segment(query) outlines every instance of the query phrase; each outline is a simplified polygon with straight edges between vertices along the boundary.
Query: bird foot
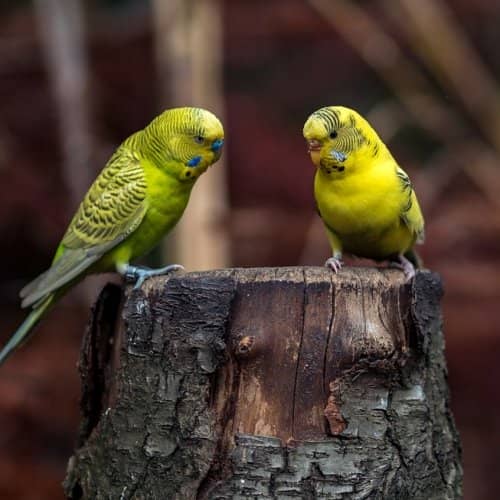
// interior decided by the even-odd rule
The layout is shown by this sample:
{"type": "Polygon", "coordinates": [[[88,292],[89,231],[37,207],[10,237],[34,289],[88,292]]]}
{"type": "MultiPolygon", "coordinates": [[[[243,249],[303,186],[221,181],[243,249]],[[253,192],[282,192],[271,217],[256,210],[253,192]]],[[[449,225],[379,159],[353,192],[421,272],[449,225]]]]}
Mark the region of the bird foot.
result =
{"type": "Polygon", "coordinates": [[[405,276],[407,281],[411,280],[415,275],[415,269],[413,265],[407,258],[402,255],[398,256],[399,261],[394,261],[390,262],[390,267],[393,267],[402,270],[405,276]]]}
{"type": "Polygon", "coordinates": [[[340,258],[334,257],[330,257],[325,263],[325,267],[329,268],[335,272],[336,273],[342,268],[343,264],[342,260],[340,258]]]}
{"type": "Polygon", "coordinates": [[[127,265],[121,270],[118,271],[122,274],[126,282],[131,283],[135,283],[133,289],[137,289],[140,288],[145,280],[151,277],[164,275],[184,269],[183,265],[174,264],[156,269],[152,269],[143,267],[127,265]]]}

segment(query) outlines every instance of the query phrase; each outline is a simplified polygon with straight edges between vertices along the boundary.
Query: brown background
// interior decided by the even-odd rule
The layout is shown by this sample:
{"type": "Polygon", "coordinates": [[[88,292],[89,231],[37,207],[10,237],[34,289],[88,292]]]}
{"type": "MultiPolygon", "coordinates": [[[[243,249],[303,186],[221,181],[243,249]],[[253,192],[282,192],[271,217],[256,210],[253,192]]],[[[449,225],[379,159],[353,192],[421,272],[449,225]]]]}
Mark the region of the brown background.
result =
{"type": "MultiPolygon", "coordinates": [[[[383,1],[333,2],[328,19],[307,1],[231,1],[223,2],[225,127],[230,209],[228,220],[234,266],[321,264],[328,255],[326,240],[317,224],[312,197],[312,170],[300,131],[310,111],[327,104],[351,105],[371,119],[415,184],[427,222],[427,241],[421,252],[427,266],[443,275],[446,291],[443,303],[452,404],[464,444],[465,500],[495,499],[499,488],[500,334],[497,317],[500,304],[500,189],[498,86],[500,75],[500,10],[493,0],[434,2],[445,7],[447,25],[457,22],[459,43],[448,45],[434,16],[425,25],[438,45],[430,50],[411,29],[416,21],[383,1]],[[407,66],[428,82],[425,91],[435,99],[410,109],[404,95],[409,83],[402,77],[407,66]],[[429,126],[426,116],[437,108],[453,114],[460,131],[451,133],[449,126],[429,126]],[[404,65],[395,64],[391,49],[376,43],[380,28],[398,45],[404,65]],[[360,8],[339,21],[352,4],[360,8]],[[474,65],[475,57],[482,62],[483,74],[474,65]],[[443,64],[452,62],[450,73],[443,72],[443,64]],[[362,25],[365,15],[373,24],[362,25]]],[[[54,97],[41,50],[39,27],[31,4],[13,1],[0,3],[0,184],[1,340],[5,341],[24,316],[18,305],[17,290],[46,267],[74,208],[62,175],[61,137],[54,97]]],[[[0,371],[0,498],[61,499],[60,482],[77,433],[79,388],[76,365],[81,336],[89,314],[84,292],[70,294],[41,325],[35,338],[0,371]]],[[[88,92],[94,146],[88,166],[94,176],[118,142],[159,113],[159,85],[155,66],[151,14],[148,2],[116,1],[86,2],[86,20],[91,82],[88,92]]]]}

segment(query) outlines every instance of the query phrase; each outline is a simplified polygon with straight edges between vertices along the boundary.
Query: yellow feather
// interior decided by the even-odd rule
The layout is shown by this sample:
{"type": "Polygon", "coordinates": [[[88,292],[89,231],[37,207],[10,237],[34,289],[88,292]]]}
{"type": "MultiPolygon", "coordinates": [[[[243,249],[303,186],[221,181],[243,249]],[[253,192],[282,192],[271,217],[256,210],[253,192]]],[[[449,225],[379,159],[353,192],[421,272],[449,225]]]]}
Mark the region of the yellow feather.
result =
{"type": "Polygon", "coordinates": [[[304,136],[309,143],[311,158],[317,169],[314,182],[314,192],[319,212],[324,222],[334,256],[340,258],[343,250],[358,256],[380,260],[396,258],[412,250],[415,243],[423,240],[424,222],[417,199],[407,175],[399,166],[375,131],[363,117],[349,108],[332,106],[318,110],[309,117],[304,126],[304,136]]]}

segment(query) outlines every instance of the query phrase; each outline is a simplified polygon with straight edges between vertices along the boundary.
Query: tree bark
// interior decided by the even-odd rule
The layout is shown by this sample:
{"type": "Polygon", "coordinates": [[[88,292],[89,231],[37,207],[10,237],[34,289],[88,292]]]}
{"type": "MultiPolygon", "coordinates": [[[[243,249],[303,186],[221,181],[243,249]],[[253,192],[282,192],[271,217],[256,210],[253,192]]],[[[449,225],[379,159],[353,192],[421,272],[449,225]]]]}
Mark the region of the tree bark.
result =
{"type": "Polygon", "coordinates": [[[123,301],[119,286],[106,286],[97,302],[83,346],[80,367],[83,382],[82,421],[79,446],[69,463],[65,487],[68,498],[173,499],[294,499],[461,499],[462,481],[459,439],[450,413],[439,303],[442,291],[438,275],[420,271],[411,283],[405,283],[401,271],[360,268],[344,269],[338,276],[323,268],[282,268],[278,269],[237,269],[186,274],[166,279],[150,279],[140,290],[127,290],[123,301]]]}

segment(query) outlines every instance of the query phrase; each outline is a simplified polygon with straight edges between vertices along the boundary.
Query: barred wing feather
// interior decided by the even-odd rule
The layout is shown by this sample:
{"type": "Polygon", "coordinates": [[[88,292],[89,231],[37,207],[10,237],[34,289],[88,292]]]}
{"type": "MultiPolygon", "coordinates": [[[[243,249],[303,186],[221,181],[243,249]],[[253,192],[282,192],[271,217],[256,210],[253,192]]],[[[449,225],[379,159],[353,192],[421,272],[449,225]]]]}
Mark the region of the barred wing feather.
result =
{"type": "Polygon", "coordinates": [[[21,290],[22,306],[27,308],[76,278],[109,251],[129,236],[140,224],[146,212],[146,179],[139,159],[130,151],[122,147],[116,151],[89,190],[73,218],[62,240],[52,266],[45,272],[21,290]]]}

